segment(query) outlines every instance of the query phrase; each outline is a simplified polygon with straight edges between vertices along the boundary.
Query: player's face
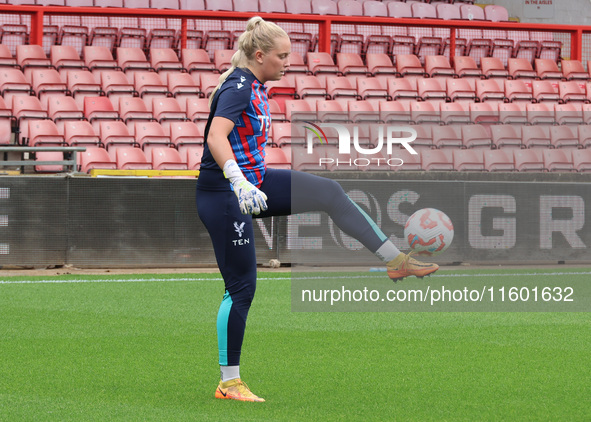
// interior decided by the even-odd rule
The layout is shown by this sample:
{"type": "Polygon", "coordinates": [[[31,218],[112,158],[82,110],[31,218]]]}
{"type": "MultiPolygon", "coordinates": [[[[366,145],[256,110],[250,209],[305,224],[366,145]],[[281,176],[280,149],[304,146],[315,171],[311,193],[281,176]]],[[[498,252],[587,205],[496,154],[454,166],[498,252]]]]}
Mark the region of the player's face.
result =
{"type": "Polygon", "coordinates": [[[265,81],[281,79],[284,75],[289,66],[289,58],[291,50],[291,44],[288,37],[281,37],[276,40],[275,47],[267,53],[263,55],[263,70],[264,74],[263,77],[265,81]]]}

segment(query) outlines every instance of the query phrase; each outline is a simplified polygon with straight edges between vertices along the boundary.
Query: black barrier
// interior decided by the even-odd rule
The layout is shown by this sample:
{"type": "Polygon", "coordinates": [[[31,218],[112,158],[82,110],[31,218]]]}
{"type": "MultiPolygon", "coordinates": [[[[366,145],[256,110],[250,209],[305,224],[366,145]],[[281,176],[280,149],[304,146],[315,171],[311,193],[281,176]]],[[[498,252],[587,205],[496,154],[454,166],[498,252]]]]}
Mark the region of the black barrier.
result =
{"type": "MultiPolygon", "coordinates": [[[[216,264],[209,237],[198,217],[194,203],[195,180],[124,178],[50,177],[2,177],[0,181],[0,266],[33,266],[37,267],[68,264],[84,267],[175,267],[216,264]]],[[[525,182],[504,181],[507,177],[499,175],[500,181],[437,180],[394,180],[391,173],[374,174],[369,181],[353,171],[345,176],[326,172],[325,176],[336,177],[349,194],[401,248],[406,246],[402,238],[404,220],[415,210],[426,207],[439,208],[449,215],[455,225],[455,237],[451,246],[436,262],[529,263],[548,262],[591,263],[591,254],[587,246],[591,245],[591,183],[525,182]]],[[[332,264],[336,263],[377,265],[376,258],[340,232],[325,215],[312,213],[301,215],[255,221],[257,256],[260,264],[275,258],[285,263],[332,264]]],[[[414,178],[434,178],[434,173],[415,173],[414,178]]]]}
{"type": "MultiPolygon", "coordinates": [[[[451,218],[455,230],[454,239],[449,249],[433,260],[440,263],[467,262],[508,262],[512,263],[549,262],[590,262],[591,254],[586,246],[591,245],[591,230],[589,224],[591,213],[591,183],[520,183],[516,182],[420,181],[349,180],[341,179],[340,183],[351,198],[371,217],[387,236],[402,250],[409,250],[403,235],[405,221],[415,211],[422,208],[438,208],[451,218]]],[[[291,251],[292,262],[303,264],[377,264],[375,257],[363,248],[360,243],[344,234],[323,213],[309,213],[290,217],[286,248],[291,251]]]]}

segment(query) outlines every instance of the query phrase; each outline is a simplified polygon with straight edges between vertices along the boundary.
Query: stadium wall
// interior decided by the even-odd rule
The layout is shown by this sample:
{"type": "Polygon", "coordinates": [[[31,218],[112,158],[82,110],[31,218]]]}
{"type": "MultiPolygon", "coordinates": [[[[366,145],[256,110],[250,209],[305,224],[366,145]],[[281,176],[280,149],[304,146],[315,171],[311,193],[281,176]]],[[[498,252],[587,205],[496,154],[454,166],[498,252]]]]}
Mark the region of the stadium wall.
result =
{"type": "MultiPolygon", "coordinates": [[[[209,237],[199,220],[194,203],[195,180],[150,179],[144,178],[31,177],[3,177],[0,182],[0,266],[42,267],[68,265],[99,268],[134,267],[183,267],[216,265],[209,237]]],[[[372,173],[371,177],[361,172],[335,172],[326,175],[339,181],[348,193],[401,248],[404,244],[403,225],[407,217],[418,208],[437,207],[450,215],[455,227],[455,237],[452,245],[437,261],[441,263],[591,263],[591,254],[587,246],[591,244],[591,181],[590,175],[517,174],[491,175],[481,174],[471,180],[468,174],[423,173],[419,174],[372,173]]],[[[328,218],[317,212],[288,217],[255,220],[255,242],[260,265],[277,258],[284,263],[329,265],[342,263],[376,265],[375,258],[332,224],[328,218]]]]}

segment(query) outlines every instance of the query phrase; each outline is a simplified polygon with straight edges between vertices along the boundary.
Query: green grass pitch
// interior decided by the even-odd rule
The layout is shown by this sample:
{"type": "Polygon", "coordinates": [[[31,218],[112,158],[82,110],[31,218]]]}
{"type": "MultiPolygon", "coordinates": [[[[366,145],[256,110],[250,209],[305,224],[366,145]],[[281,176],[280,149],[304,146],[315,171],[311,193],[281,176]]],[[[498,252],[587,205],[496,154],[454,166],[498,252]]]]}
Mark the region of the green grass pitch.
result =
{"type": "MultiPolygon", "coordinates": [[[[214,400],[213,395],[219,379],[215,321],[224,288],[218,274],[104,276],[6,277],[0,280],[0,421],[326,421],[591,421],[591,313],[509,313],[391,312],[309,313],[292,312],[289,273],[261,273],[256,297],[249,318],[241,368],[242,377],[267,403],[248,403],[214,400]]],[[[448,269],[441,274],[461,274],[467,281],[474,272],[448,269]]],[[[555,277],[572,277],[562,267],[555,277]]],[[[510,270],[514,273],[552,270],[510,270]]],[[[577,269],[590,279],[589,270],[577,269]]]]}

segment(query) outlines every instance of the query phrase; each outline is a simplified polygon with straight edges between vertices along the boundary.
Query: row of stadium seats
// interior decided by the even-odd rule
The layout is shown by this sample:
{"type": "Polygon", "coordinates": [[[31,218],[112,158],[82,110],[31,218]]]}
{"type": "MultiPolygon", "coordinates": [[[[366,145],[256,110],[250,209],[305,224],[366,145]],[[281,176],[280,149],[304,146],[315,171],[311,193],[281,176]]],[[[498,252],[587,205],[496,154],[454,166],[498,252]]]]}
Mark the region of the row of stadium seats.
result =
{"type": "MultiPolygon", "coordinates": [[[[81,55],[84,45],[101,45],[112,49],[116,47],[163,48],[180,48],[179,41],[181,18],[168,18],[46,15],[44,23],[43,47],[48,55],[52,45],[73,45],[81,55]]],[[[424,55],[449,55],[450,41],[450,32],[449,28],[411,27],[388,25],[346,24],[333,24],[331,28],[332,35],[331,48],[333,55],[339,52],[355,52],[361,54],[377,52],[389,54],[417,54],[423,62],[424,55]]],[[[552,33],[535,31],[470,29],[458,29],[455,55],[471,55],[479,62],[480,57],[499,57],[505,64],[508,57],[524,57],[532,62],[536,58],[547,58],[556,60],[560,58],[562,43],[554,39],[552,33]]],[[[245,30],[246,21],[188,19],[187,48],[205,48],[213,59],[214,50],[236,48],[237,36],[245,30]]],[[[0,15],[0,43],[8,44],[13,52],[16,45],[28,43],[29,26],[29,16],[0,15]]],[[[318,24],[297,22],[279,22],[292,38],[293,50],[305,56],[305,52],[317,50],[318,24]]],[[[462,5],[474,19],[485,19],[483,8],[471,5],[462,5]]],[[[412,5],[421,8],[434,6],[429,4],[416,3],[412,5]]],[[[441,4],[437,7],[457,7],[450,4],[441,4]]],[[[399,4],[410,8],[408,2],[399,4]]],[[[422,17],[432,16],[424,13],[422,17]]],[[[397,17],[406,17],[402,13],[397,17]]],[[[389,5],[397,5],[396,1],[389,5]]],[[[383,3],[375,2],[384,7],[383,3]]]]}
{"type": "MultiPolygon", "coordinates": [[[[298,53],[294,52],[290,59],[290,66],[287,78],[293,84],[295,75],[301,73],[319,75],[319,74],[385,76],[407,76],[491,78],[572,80],[576,79],[589,80],[590,76],[579,60],[561,60],[561,69],[554,61],[547,59],[535,59],[535,69],[526,59],[514,58],[508,59],[508,67],[504,66],[499,59],[490,57],[481,59],[480,68],[472,57],[466,56],[455,56],[453,68],[445,56],[436,55],[426,56],[424,66],[415,54],[401,54],[393,56],[394,62],[388,55],[381,53],[368,53],[364,61],[361,55],[354,53],[337,53],[336,61],[327,53],[308,52],[306,56],[308,65],[298,53]]],[[[16,57],[12,56],[7,46],[0,44],[0,66],[24,69],[36,67],[54,68],[63,71],[74,69],[97,71],[107,69],[127,71],[143,70],[161,72],[198,72],[203,71],[222,72],[230,67],[234,50],[215,50],[213,63],[204,49],[183,49],[179,57],[172,48],[156,48],[148,50],[148,59],[142,48],[116,48],[116,61],[108,48],[97,46],[84,46],[84,61],[72,46],[51,46],[49,57],[38,45],[21,45],[16,48],[16,57]]]]}
{"type": "MultiPolygon", "coordinates": [[[[537,148],[559,149],[568,148],[589,149],[591,145],[591,127],[587,125],[571,126],[560,126],[540,125],[532,126],[513,124],[508,125],[496,124],[491,125],[477,124],[460,124],[441,126],[434,124],[406,124],[401,126],[414,129],[417,135],[416,139],[412,143],[414,148],[444,149],[448,148],[463,149],[483,148],[488,149],[499,149],[516,148],[520,149],[537,148]]],[[[282,147],[295,144],[305,144],[307,140],[304,124],[273,123],[270,139],[276,146],[282,147]]],[[[374,146],[380,138],[380,131],[389,125],[370,124],[341,124],[352,133],[354,128],[358,133],[357,137],[359,145],[374,146]]],[[[328,135],[327,144],[337,144],[339,140],[334,134],[327,130],[328,135]]]]}
{"type": "Polygon", "coordinates": [[[300,150],[292,156],[292,167],[301,170],[357,171],[364,170],[399,171],[496,171],[509,172],[513,171],[526,172],[591,172],[591,150],[567,149],[546,149],[542,148],[522,149],[501,149],[497,150],[481,149],[432,149],[416,148],[417,155],[410,154],[405,150],[395,151],[392,156],[374,157],[363,155],[348,157],[339,156],[337,147],[316,147],[311,155],[300,150]]]}
{"type": "MultiPolygon", "coordinates": [[[[339,155],[337,146],[326,146],[314,147],[313,153],[309,154],[302,148],[265,148],[267,166],[273,168],[293,168],[297,170],[326,171],[444,171],[563,172],[591,172],[591,150],[534,148],[530,149],[501,149],[497,150],[477,149],[431,149],[417,148],[417,154],[413,155],[404,150],[397,150],[390,156],[378,154],[371,155],[353,154],[347,157],[339,155]]],[[[108,151],[102,148],[90,147],[79,155],[80,171],[89,172],[94,169],[119,169],[123,170],[142,169],[173,170],[198,170],[203,150],[201,146],[195,146],[187,149],[185,155],[172,148],[160,147],[153,148],[147,153],[136,147],[122,146],[108,151]]],[[[53,171],[43,167],[37,170],[53,171]]]]}
{"type": "Polygon", "coordinates": [[[94,7],[157,8],[162,9],[227,11],[248,12],[271,12],[278,13],[365,16],[415,17],[419,18],[430,17],[437,17],[443,19],[483,19],[491,21],[508,21],[508,11],[503,6],[489,5],[482,7],[473,5],[474,0],[468,0],[429,2],[414,1],[406,3],[401,0],[376,1],[368,0],[312,0],[308,3],[297,0],[146,0],[10,0],[11,5],[52,5],[78,7],[94,7]]]}

